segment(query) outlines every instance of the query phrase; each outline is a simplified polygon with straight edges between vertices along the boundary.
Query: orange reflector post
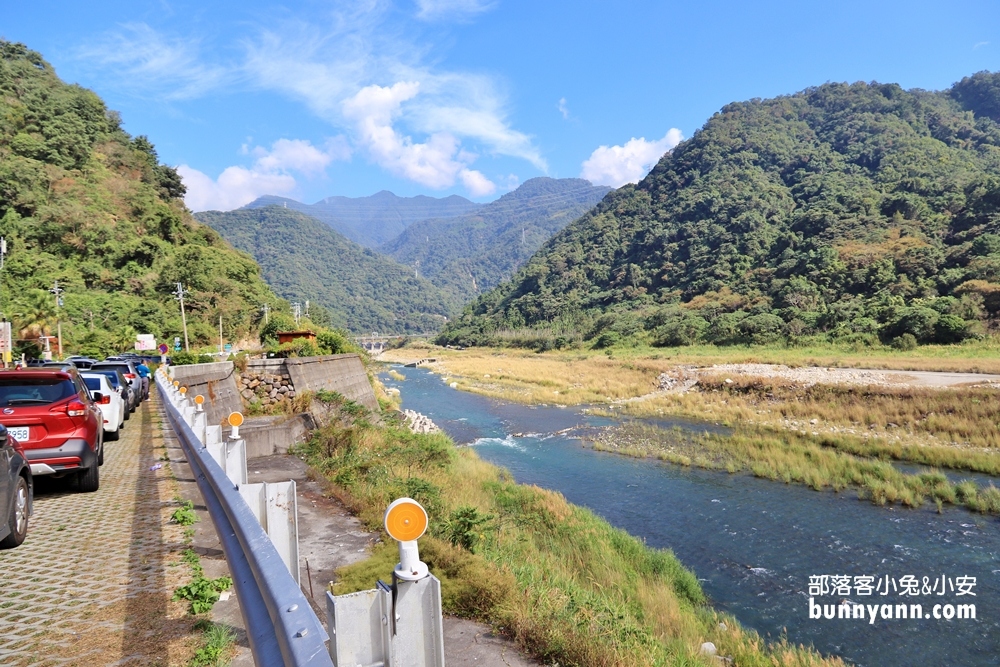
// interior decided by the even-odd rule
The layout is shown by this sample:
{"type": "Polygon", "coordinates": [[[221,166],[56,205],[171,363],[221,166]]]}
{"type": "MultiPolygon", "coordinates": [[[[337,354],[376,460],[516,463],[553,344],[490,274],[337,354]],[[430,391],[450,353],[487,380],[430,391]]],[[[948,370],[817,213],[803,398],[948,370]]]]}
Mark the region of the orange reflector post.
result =
{"type": "Polygon", "coordinates": [[[228,417],[228,422],[231,426],[236,427],[241,426],[244,422],[244,416],[239,412],[232,412],[228,417]]]}
{"type": "Polygon", "coordinates": [[[204,403],[205,399],[203,395],[196,395],[194,399],[195,404],[200,405],[204,403]]]}
{"type": "Polygon", "coordinates": [[[180,386],[179,391],[182,395],[186,395],[188,389],[186,388],[188,387],[181,387],[180,386]]]}
{"type": "Polygon", "coordinates": [[[409,498],[400,498],[391,503],[386,512],[384,520],[384,524],[387,532],[394,539],[401,542],[407,542],[416,540],[423,535],[428,526],[428,515],[422,506],[414,500],[409,498]]]}

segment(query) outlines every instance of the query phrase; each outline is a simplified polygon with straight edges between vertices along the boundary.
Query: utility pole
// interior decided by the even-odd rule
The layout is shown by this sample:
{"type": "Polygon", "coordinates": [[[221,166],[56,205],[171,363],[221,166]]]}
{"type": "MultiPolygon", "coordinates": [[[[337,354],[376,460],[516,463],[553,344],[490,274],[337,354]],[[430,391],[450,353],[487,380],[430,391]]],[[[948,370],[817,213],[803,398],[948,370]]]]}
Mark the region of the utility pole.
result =
{"type": "Polygon", "coordinates": [[[12,324],[7,321],[2,310],[2,271],[7,250],[7,245],[5,237],[0,237],[0,334],[3,338],[4,351],[1,359],[3,368],[7,368],[8,359],[12,360],[12,324]]]}
{"type": "Polygon", "coordinates": [[[186,322],[186,315],[184,305],[184,294],[188,292],[188,290],[184,290],[181,281],[176,284],[176,290],[173,297],[179,301],[182,317],[185,347],[185,352],[189,352],[189,345],[188,332],[186,322]]]}
{"type": "Polygon", "coordinates": [[[219,318],[219,326],[220,348],[220,360],[224,350],[223,332],[222,323],[222,316],[220,313],[219,318]]]}
{"type": "Polygon", "coordinates": [[[298,302],[293,302],[292,304],[293,312],[296,328],[298,327],[301,314],[301,304],[298,302]]]}
{"type": "Polygon", "coordinates": [[[305,316],[308,320],[309,316],[309,300],[305,300],[305,316]]]}
{"type": "Polygon", "coordinates": [[[416,260],[415,265],[415,278],[419,278],[419,260],[416,260]]]}
{"type": "Polygon", "coordinates": [[[265,324],[269,324],[269,314],[270,308],[268,304],[264,304],[261,308],[262,311],[264,315],[265,323],[265,324]]]}
{"type": "Polygon", "coordinates": [[[63,346],[61,330],[61,321],[59,309],[63,305],[63,301],[61,294],[65,291],[58,286],[58,281],[54,281],[54,286],[49,291],[56,296],[56,314],[57,322],[58,350],[59,358],[61,359],[63,355],[63,346]]]}

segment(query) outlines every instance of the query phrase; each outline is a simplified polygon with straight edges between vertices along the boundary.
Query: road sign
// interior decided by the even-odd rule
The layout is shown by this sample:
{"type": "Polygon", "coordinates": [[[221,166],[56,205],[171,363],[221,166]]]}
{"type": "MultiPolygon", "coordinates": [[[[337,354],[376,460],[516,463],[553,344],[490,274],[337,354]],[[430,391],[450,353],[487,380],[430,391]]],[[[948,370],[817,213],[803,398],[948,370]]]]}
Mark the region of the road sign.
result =
{"type": "Polygon", "coordinates": [[[165,354],[167,353],[169,348],[166,344],[161,343],[158,348],[158,349],[161,354],[165,354]]]}

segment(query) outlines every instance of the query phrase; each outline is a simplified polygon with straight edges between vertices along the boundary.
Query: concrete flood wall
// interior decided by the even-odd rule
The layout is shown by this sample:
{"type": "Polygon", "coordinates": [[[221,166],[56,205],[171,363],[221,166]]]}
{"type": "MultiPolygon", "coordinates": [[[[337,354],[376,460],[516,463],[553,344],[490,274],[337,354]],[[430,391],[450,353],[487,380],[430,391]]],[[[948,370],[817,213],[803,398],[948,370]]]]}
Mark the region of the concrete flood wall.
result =
{"type": "MultiPolygon", "coordinates": [[[[173,378],[188,388],[188,396],[205,395],[208,424],[223,424],[225,434],[230,430],[225,420],[232,411],[245,411],[244,396],[248,399],[259,398],[257,392],[247,391],[247,381],[258,380],[258,386],[268,384],[278,392],[283,384],[289,389],[267,405],[294,397],[297,392],[324,390],[336,392],[373,410],[380,409],[360,356],[353,354],[303,358],[249,360],[245,371],[237,371],[232,361],[171,367],[173,378]]],[[[310,432],[317,427],[317,419],[309,413],[292,415],[265,416],[248,418],[239,432],[247,444],[247,457],[252,458],[287,452],[290,447],[307,439],[310,432]]]]}
{"type": "Polygon", "coordinates": [[[344,396],[373,410],[379,410],[379,406],[364,366],[357,354],[341,354],[315,357],[285,359],[286,369],[296,391],[316,391],[320,389],[337,392],[344,396]]]}
{"type": "Polygon", "coordinates": [[[207,420],[209,424],[222,424],[231,412],[245,410],[238,391],[235,370],[233,362],[226,361],[213,363],[175,366],[171,368],[173,378],[188,388],[188,396],[193,397],[200,394],[206,397],[207,420]]]}

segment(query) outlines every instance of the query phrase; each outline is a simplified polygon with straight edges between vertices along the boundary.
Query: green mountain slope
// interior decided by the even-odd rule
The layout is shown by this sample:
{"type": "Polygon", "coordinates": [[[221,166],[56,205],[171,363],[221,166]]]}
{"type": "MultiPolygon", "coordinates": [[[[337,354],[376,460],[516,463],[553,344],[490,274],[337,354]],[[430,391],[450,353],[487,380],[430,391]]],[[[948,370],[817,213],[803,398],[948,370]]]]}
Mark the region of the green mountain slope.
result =
{"type": "Polygon", "coordinates": [[[220,314],[229,339],[244,337],[254,328],[261,304],[279,305],[279,301],[262,280],[254,260],[228,246],[217,233],[193,220],[182,202],[183,186],[175,170],[160,164],[152,144],[144,137],[133,138],[121,129],[120,119],[91,91],[63,83],[40,55],[19,44],[0,41],[0,234],[6,238],[8,253],[1,275],[0,310],[14,321],[23,347],[35,347],[39,335],[54,330],[57,317],[61,320],[67,351],[109,352],[130,346],[136,333],[153,333],[160,339],[183,335],[178,303],[170,296],[176,282],[184,282],[190,336],[193,343],[217,341],[220,314]],[[57,312],[54,298],[46,292],[56,280],[64,290],[64,307],[57,312]]]}
{"type": "Polygon", "coordinates": [[[445,219],[432,219],[412,224],[400,235],[379,249],[405,265],[419,268],[420,274],[447,292],[452,299],[463,304],[511,276],[550,237],[598,203],[611,189],[606,187],[596,187],[581,179],[534,178],[527,181],[515,190],[469,214],[445,219]]]}
{"type": "Polygon", "coordinates": [[[953,341],[982,332],[1000,313],[1000,74],[979,73],[942,92],[906,91],[893,84],[827,84],[785,97],[730,104],[717,113],[694,136],[667,154],[639,185],[623,187],[549,241],[511,281],[482,296],[442,335],[444,341],[489,342],[498,330],[530,327],[598,339],[603,346],[631,336],[666,345],[706,340],[720,343],[759,342],[813,335],[862,341],[953,341]]]}
{"type": "Polygon", "coordinates": [[[201,212],[196,217],[219,232],[233,245],[254,255],[261,266],[266,280],[283,297],[304,303],[307,299],[327,310],[334,325],[354,332],[415,333],[438,331],[450,310],[450,305],[438,289],[424,279],[415,277],[413,271],[380,254],[351,242],[320,221],[290,208],[272,206],[264,208],[243,209],[227,212],[201,212]]]}
{"type": "Polygon", "coordinates": [[[277,205],[298,210],[329,225],[337,232],[358,244],[374,248],[393,239],[401,233],[412,223],[430,218],[443,218],[464,215],[483,206],[456,195],[440,199],[421,195],[410,197],[399,197],[388,191],[382,191],[371,196],[354,198],[339,196],[328,197],[314,204],[306,204],[278,196],[263,196],[243,208],[258,208],[277,205]]]}

